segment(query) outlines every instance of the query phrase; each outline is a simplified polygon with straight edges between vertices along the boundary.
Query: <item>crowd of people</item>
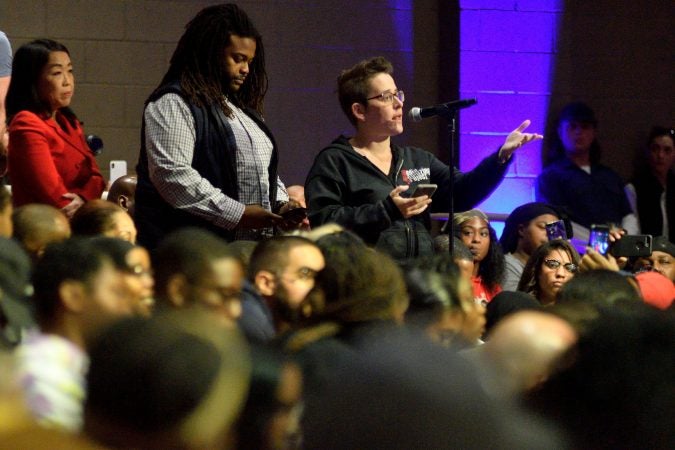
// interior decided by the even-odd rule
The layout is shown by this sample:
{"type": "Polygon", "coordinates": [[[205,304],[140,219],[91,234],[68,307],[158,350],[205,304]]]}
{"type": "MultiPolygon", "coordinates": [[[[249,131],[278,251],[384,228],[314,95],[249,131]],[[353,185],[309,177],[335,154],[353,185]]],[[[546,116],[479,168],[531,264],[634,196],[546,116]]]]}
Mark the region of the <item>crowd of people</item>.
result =
{"type": "MultiPolygon", "coordinates": [[[[107,190],[78,118],[69,107],[76,85],[68,48],[48,38],[26,43],[15,52],[7,92],[7,138],[2,120],[0,150],[8,156],[10,188],[0,188],[0,448],[44,448],[241,449],[468,448],[673,448],[675,397],[675,252],[671,200],[674,131],[655,127],[647,147],[647,164],[627,188],[614,171],[600,163],[594,111],[584,103],[572,102],[560,112],[554,160],[537,179],[537,201],[513,209],[499,238],[489,215],[474,207],[498,188],[518,149],[543,137],[527,131],[529,119],[509,133],[501,146],[466,174],[448,166],[423,149],[395,145],[390,139],[403,132],[404,92],[396,86],[393,65],[383,57],[368,58],[341,72],[336,80],[339,104],[354,128],[353,136],[340,136],[318,154],[303,186],[285,187],[276,170],[281,153],[263,117],[267,80],[262,36],[240,6],[227,4],[205,7],[187,25],[163,78],[145,102],[137,174],[120,178],[107,190]],[[628,257],[575,246],[568,238],[596,223],[609,226],[612,246],[639,232],[652,235],[650,251],[628,257]],[[446,211],[452,203],[456,210],[441,233],[433,232],[431,212],[446,211]],[[415,193],[418,186],[431,184],[436,192],[415,193]],[[550,224],[557,224],[562,236],[549,234],[550,224]]],[[[0,55],[0,95],[2,90],[4,57],[0,55]]],[[[9,46],[0,32],[0,52],[9,46]]]]}

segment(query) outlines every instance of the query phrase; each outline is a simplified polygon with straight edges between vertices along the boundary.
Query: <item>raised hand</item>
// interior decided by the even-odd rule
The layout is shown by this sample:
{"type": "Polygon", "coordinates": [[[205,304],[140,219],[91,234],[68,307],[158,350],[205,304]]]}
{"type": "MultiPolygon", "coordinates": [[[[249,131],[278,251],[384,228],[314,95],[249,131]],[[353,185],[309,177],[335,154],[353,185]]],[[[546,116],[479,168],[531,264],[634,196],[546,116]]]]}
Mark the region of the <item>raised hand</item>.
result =
{"type": "Polygon", "coordinates": [[[499,152],[499,156],[502,161],[508,160],[516,149],[521,147],[526,144],[533,141],[543,139],[543,135],[535,133],[522,133],[532,122],[528,119],[519,126],[508,135],[499,152]]]}

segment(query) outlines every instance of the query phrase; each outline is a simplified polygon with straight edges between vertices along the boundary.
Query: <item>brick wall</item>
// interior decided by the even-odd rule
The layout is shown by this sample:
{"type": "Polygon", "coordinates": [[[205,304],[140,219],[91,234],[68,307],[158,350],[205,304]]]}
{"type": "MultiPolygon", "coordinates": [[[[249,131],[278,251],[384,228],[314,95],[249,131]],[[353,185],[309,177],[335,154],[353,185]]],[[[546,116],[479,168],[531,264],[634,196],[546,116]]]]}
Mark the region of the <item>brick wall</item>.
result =
{"type": "MultiPolygon", "coordinates": [[[[413,41],[414,28],[434,29],[436,10],[434,0],[417,0],[413,9],[413,0],[349,0],[338,2],[330,0],[250,0],[238,2],[250,15],[263,36],[270,86],[266,102],[266,117],[282,149],[280,172],[287,184],[302,183],[316,153],[340,133],[351,132],[351,126],[340,110],[334,91],[338,72],[364,58],[381,54],[391,59],[395,65],[397,82],[411,101],[427,104],[435,102],[435,34],[425,33],[423,40],[413,41]],[[429,80],[421,87],[413,83],[417,70],[421,80],[429,80]]],[[[110,159],[126,159],[132,171],[137,158],[140,139],[140,123],[143,102],[167,69],[169,59],[186,23],[203,7],[221,2],[194,1],[93,0],[0,0],[0,29],[7,33],[15,50],[23,43],[38,37],[48,37],[63,42],[70,50],[75,69],[77,88],[72,106],[85,125],[85,132],[101,135],[106,149],[97,159],[106,174],[110,159]]],[[[427,132],[429,124],[413,128],[406,136],[418,144],[435,145],[435,134],[427,132]]]]}

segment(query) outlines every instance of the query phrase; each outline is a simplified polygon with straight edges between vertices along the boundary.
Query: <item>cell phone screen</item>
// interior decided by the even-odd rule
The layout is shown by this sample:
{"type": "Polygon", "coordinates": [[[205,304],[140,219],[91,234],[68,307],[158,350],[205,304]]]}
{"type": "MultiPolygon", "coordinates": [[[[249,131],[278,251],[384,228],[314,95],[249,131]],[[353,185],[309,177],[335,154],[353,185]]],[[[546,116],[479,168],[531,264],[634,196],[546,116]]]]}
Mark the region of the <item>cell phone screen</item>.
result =
{"type": "Polygon", "coordinates": [[[556,239],[561,239],[566,240],[568,239],[564,222],[563,220],[559,220],[554,222],[548,223],[545,224],[547,235],[549,241],[556,239]]]}
{"type": "Polygon", "coordinates": [[[609,247],[609,228],[605,226],[592,226],[591,229],[589,239],[589,246],[595,251],[603,255],[606,255],[609,247]]]}

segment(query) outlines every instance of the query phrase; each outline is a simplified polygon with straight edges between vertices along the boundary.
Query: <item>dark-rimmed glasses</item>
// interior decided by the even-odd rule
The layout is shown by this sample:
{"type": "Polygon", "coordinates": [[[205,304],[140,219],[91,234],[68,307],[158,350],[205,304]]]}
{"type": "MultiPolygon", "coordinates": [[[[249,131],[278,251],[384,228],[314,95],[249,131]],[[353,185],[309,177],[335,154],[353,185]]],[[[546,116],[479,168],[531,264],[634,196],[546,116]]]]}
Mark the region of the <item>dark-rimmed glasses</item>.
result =
{"type": "Polygon", "coordinates": [[[397,90],[394,92],[385,91],[375,96],[365,99],[370,100],[379,99],[386,103],[393,103],[395,98],[399,100],[402,104],[405,99],[405,95],[403,90],[397,90]]]}
{"type": "Polygon", "coordinates": [[[564,263],[564,265],[561,261],[554,259],[544,259],[544,263],[547,267],[551,269],[556,270],[562,265],[566,271],[573,274],[578,271],[578,266],[573,263],[564,263]]]}

